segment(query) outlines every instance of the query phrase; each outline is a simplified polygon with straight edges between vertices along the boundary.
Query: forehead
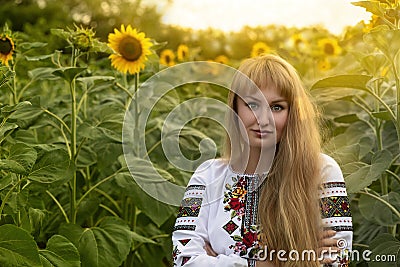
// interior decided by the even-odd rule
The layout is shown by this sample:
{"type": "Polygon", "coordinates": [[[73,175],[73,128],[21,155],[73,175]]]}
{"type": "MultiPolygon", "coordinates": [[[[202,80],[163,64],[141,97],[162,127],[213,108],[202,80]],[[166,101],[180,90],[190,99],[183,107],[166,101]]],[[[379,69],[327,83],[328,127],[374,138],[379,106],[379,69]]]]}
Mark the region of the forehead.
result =
{"type": "Polygon", "coordinates": [[[270,83],[260,87],[258,86],[246,86],[238,88],[239,90],[236,91],[236,96],[237,94],[240,98],[247,99],[253,99],[261,101],[273,101],[278,99],[281,100],[285,100],[287,99],[280,89],[276,87],[273,83],[270,83]]]}

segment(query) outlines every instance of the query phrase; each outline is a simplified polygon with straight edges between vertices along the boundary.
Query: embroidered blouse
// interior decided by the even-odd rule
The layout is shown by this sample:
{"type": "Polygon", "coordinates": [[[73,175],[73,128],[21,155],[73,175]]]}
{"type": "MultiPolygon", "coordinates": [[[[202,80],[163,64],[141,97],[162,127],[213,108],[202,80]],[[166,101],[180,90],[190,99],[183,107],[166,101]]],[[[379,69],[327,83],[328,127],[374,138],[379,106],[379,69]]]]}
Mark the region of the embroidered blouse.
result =
{"type": "MultiPolygon", "coordinates": [[[[234,172],[226,162],[220,159],[213,159],[205,162],[199,166],[188,183],[178,214],[172,234],[173,248],[172,254],[174,266],[197,267],[209,266],[230,267],[254,267],[257,259],[263,255],[259,253],[262,248],[258,241],[257,210],[259,193],[256,175],[239,174],[234,172]],[[218,257],[208,256],[204,248],[206,241],[218,255],[218,257]]],[[[349,202],[342,173],[336,161],[327,155],[321,154],[324,161],[321,174],[323,180],[320,195],[321,201],[320,207],[322,222],[324,229],[332,229],[336,231],[334,238],[340,239],[339,247],[343,250],[339,255],[335,255],[336,260],[334,264],[325,266],[348,266],[353,234],[352,229],[352,220],[349,206],[349,202]]]]}

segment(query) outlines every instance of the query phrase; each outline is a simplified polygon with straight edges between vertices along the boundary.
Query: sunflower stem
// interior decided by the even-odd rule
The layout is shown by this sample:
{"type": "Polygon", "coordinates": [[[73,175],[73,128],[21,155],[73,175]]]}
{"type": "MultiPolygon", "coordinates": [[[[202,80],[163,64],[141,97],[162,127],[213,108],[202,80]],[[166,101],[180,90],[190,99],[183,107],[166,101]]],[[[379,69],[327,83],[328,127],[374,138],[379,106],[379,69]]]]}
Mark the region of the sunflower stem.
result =
{"type": "MultiPolygon", "coordinates": [[[[76,156],[76,141],[77,115],[76,113],[77,109],[75,83],[75,79],[73,79],[70,84],[71,104],[71,128],[70,126],[71,132],[71,161],[75,166],[76,156]]],[[[71,182],[71,201],[70,199],[71,207],[70,220],[74,225],[76,222],[76,209],[77,205],[76,201],[77,181],[76,170],[73,173],[73,178],[71,182]]],[[[78,51],[72,47],[72,56],[71,61],[72,67],[76,67],[76,56],[78,51]]]]}
{"type": "Polygon", "coordinates": [[[134,99],[132,99],[134,106],[135,124],[136,124],[134,128],[134,137],[135,151],[134,151],[136,156],[139,157],[139,141],[138,143],[139,137],[139,126],[138,128],[139,120],[139,109],[137,101],[137,93],[139,85],[139,72],[135,74],[134,85],[134,90],[133,95],[134,93],[134,99]]]}

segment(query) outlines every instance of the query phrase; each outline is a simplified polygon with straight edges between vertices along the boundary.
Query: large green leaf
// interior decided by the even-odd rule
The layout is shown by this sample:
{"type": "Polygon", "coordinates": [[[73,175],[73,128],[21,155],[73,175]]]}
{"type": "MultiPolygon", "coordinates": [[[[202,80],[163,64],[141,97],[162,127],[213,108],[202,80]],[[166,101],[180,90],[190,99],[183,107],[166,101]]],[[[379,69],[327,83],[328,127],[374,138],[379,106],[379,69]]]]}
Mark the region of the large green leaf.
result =
{"type": "Polygon", "coordinates": [[[80,67],[62,67],[64,68],[60,68],[54,71],[53,72],[54,75],[62,78],[68,82],[70,83],[82,72],[88,68],[80,67]]]}
{"type": "Polygon", "coordinates": [[[28,267],[42,266],[39,256],[38,249],[33,237],[24,230],[13,225],[8,224],[0,226],[0,266],[30,266],[28,267]]]}
{"type": "Polygon", "coordinates": [[[400,195],[396,192],[390,192],[389,195],[372,197],[368,195],[363,194],[360,196],[359,205],[360,212],[364,218],[379,225],[386,226],[392,226],[396,224],[400,223],[400,217],[397,216],[386,203],[388,203],[394,208],[400,211],[400,195]],[[382,200],[378,200],[378,198],[382,200]]]}
{"type": "Polygon", "coordinates": [[[21,109],[32,106],[32,103],[28,101],[22,101],[16,105],[10,106],[5,106],[1,108],[1,113],[4,117],[8,116],[12,113],[20,109],[21,109]]]}
{"type": "Polygon", "coordinates": [[[370,247],[372,249],[372,253],[369,257],[371,261],[368,262],[368,266],[373,267],[396,267],[400,265],[400,241],[391,235],[386,233],[378,236],[371,242],[370,247]]]}
{"type": "Polygon", "coordinates": [[[54,235],[48,240],[47,245],[45,249],[39,251],[41,260],[44,267],[80,267],[80,256],[78,250],[66,237],[59,235],[54,235]]]}
{"type": "MultiPolygon", "coordinates": [[[[133,178],[130,173],[118,173],[114,179],[117,184],[123,192],[132,198],[135,204],[141,211],[145,214],[158,226],[160,226],[172,215],[176,213],[176,208],[161,202],[156,199],[152,196],[148,195],[136,182],[133,178]]],[[[141,175],[137,177],[140,179],[151,179],[151,176],[145,177],[146,173],[142,168],[138,168],[133,175],[141,175]]],[[[154,188],[154,193],[158,190],[155,186],[154,188]]],[[[157,176],[153,179],[159,179],[157,176]]],[[[152,173],[148,172],[149,175],[152,173]]]]}
{"type": "Polygon", "coordinates": [[[44,113],[43,109],[41,107],[40,101],[40,97],[38,96],[34,96],[29,102],[25,104],[20,106],[16,106],[15,110],[13,110],[9,117],[11,119],[16,120],[16,124],[20,127],[25,129],[32,125],[39,117],[40,115],[44,113]]]}
{"type": "Polygon", "coordinates": [[[82,267],[99,267],[120,266],[130,252],[132,241],[132,235],[128,225],[120,219],[115,217],[104,217],[102,221],[98,227],[79,229],[79,226],[71,224],[64,225],[60,230],[61,234],[65,234],[71,241],[77,244],[81,259],[82,267]]]}
{"type": "Polygon", "coordinates": [[[18,125],[14,123],[10,123],[6,122],[0,129],[0,137],[3,137],[6,132],[13,129],[18,128],[18,125]]]}
{"type": "Polygon", "coordinates": [[[391,30],[388,26],[384,25],[380,25],[371,30],[369,33],[364,36],[364,40],[368,43],[375,46],[384,53],[386,57],[393,60],[398,53],[400,49],[400,30],[391,30]]]}
{"type": "Polygon", "coordinates": [[[360,168],[354,173],[346,177],[346,184],[349,192],[354,193],[359,191],[370,185],[373,182],[381,177],[381,174],[385,172],[390,165],[392,160],[392,156],[390,152],[386,150],[380,150],[374,154],[371,164],[360,168]]]}
{"type": "Polygon", "coordinates": [[[72,176],[73,169],[67,152],[61,149],[49,151],[43,151],[39,154],[38,159],[28,176],[30,180],[45,184],[50,183],[61,181],[65,181],[69,180],[72,176]]]}
{"type": "Polygon", "coordinates": [[[37,158],[37,153],[35,149],[23,143],[17,143],[12,146],[10,150],[10,154],[7,159],[0,160],[0,169],[8,170],[9,171],[20,174],[28,174],[32,168],[37,158]]]}
{"type": "Polygon", "coordinates": [[[334,76],[322,79],[316,82],[311,88],[313,90],[321,88],[335,88],[333,87],[351,88],[360,89],[365,91],[369,91],[367,88],[367,83],[371,80],[372,76],[366,75],[336,75],[338,76],[334,76]]]}

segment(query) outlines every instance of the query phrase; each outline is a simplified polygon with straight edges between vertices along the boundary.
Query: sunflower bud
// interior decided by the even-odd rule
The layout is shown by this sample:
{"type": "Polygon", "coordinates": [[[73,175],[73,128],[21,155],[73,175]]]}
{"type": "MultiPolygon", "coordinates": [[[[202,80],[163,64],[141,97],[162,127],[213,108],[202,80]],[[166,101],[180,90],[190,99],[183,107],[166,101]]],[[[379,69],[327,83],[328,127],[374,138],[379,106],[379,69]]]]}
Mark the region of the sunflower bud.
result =
{"type": "Polygon", "coordinates": [[[83,52],[88,52],[93,46],[93,44],[95,33],[92,28],[86,28],[75,26],[77,28],[74,30],[70,30],[71,35],[70,36],[69,41],[73,46],[73,47],[82,51],[83,52]]]}

